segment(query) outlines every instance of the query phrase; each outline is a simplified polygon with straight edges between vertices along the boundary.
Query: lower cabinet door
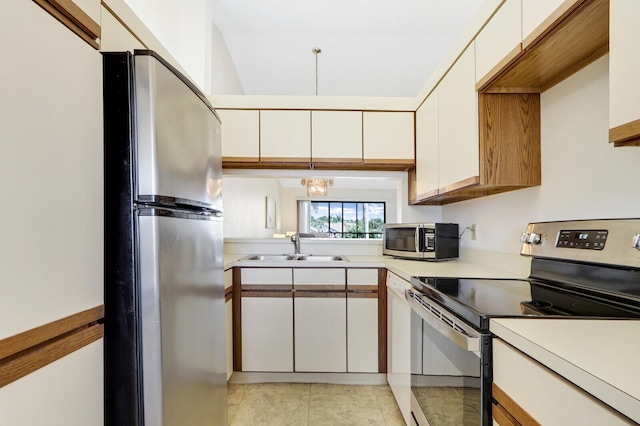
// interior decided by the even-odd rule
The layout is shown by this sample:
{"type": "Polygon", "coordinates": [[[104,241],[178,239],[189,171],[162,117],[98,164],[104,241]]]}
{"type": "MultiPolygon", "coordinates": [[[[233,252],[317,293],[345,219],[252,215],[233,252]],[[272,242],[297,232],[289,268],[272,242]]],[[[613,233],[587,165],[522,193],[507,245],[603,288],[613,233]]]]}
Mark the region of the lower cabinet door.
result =
{"type": "Polygon", "coordinates": [[[387,380],[397,402],[401,412],[407,424],[410,424],[411,414],[411,362],[410,358],[411,344],[410,338],[411,322],[411,308],[399,295],[392,290],[387,290],[387,310],[388,330],[387,339],[388,343],[387,374],[387,380]]]}
{"type": "Polygon", "coordinates": [[[292,328],[293,308],[293,300],[291,296],[285,297],[247,297],[243,296],[241,300],[242,312],[242,371],[280,372],[293,372],[293,332],[292,328]]]}
{"type": "Polygon", "coordinates": [[[295,359],[295,372],[347,372],[346,347],[346,300],[344,291],[335,297],[300,297],[298,291],[294,299],[295,359]]]}
{"type": "Polygon", "coordinates": [[[347,300],[347,371],[357,373],[377,373],[379,369],[378,362],[378,297],[365,298],[357,293],[349,293],[347,300]]]}

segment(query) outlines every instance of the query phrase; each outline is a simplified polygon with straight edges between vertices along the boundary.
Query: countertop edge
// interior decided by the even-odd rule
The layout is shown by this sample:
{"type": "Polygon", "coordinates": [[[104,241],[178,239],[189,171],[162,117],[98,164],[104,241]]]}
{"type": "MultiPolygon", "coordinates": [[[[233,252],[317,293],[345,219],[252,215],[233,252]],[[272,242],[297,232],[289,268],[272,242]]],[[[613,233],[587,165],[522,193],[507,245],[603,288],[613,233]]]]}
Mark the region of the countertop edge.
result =
{"type": "Polygon", "coordinates": [[[491,319],[490,324],[490,331],[507,343],[574,384],[603,402],[636,422],[640,422],[640,401],[627,393],[567,360],[555,354],[529,338],[509,328],[508,321],[547,321],[543,319],[517,318],[519,319],[491,319]]]}

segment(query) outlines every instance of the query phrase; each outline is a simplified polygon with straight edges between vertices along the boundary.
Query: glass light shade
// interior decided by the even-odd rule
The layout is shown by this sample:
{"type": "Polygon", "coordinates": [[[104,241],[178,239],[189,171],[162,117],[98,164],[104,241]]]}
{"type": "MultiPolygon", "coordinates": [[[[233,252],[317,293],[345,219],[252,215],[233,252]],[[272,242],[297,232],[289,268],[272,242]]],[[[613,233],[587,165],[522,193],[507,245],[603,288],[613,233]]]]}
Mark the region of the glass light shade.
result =
{"type": "Polygon", "coordinates": [[[308,179],[302,179],[302,185],[306,186],[308,196],[313,197],[327,196],[328,192],[328,186],[333,183],[330,179],[314,178],[310,178],[308,179]]]}

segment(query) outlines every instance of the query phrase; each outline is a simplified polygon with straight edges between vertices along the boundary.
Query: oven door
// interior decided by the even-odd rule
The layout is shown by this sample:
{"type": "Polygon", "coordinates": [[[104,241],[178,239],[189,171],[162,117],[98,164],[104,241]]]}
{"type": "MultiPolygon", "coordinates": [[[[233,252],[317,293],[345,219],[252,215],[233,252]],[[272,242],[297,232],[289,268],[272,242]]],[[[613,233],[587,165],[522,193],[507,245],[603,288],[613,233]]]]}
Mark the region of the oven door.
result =
{"type": "Polygon", "coordinates": [[[413,423],[420,426],[459,425],[491,425],[491,333],[477,331],[420,293],[413,290],[407,290],[406,297],[411,307],[411,410],[413,423]]]}

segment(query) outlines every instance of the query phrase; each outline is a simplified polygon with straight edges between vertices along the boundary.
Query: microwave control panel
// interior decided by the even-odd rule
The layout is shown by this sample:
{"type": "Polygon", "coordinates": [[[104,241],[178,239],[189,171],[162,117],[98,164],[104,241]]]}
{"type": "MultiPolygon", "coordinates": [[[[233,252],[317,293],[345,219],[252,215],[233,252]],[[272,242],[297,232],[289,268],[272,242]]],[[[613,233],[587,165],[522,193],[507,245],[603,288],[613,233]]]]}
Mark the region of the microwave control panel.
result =
{"type": "Polygon", "coordinates": [[[435,229],[433,228],[423,228],[424,232],[424,247],[423,251],[426,252],[430,252],[435,251],[435,229]]]}

